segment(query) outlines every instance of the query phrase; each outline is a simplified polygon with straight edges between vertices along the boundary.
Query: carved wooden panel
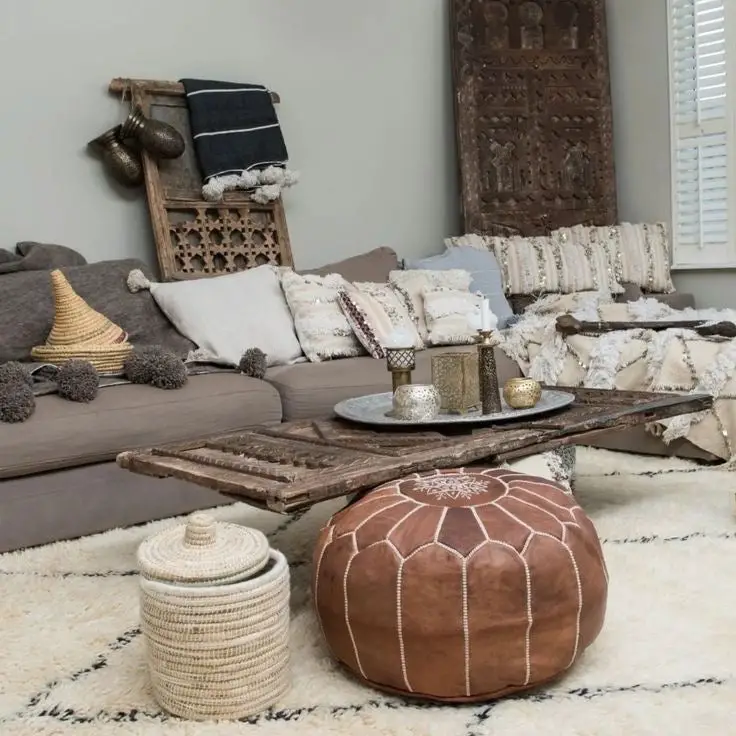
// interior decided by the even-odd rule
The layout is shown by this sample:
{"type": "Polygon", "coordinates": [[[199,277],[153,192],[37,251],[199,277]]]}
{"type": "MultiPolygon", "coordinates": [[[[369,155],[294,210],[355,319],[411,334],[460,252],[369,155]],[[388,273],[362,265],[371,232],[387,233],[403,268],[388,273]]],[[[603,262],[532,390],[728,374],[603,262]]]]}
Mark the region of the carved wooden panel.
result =
{"type": "Polygon", "coordinates": [[[175,82],[145,80],[113,79],[110,85],[110,92],[129,96],[133,104],[140,104],[146,115],[173,125],[184,137],[186,145],[184,153],[179,159],[157,161],[142,152],[147,195],[161,275],[164,280],[195,278],[239,271],[264,264],[293,265],[287,225],[281,199],[264,205],[255,203],[243,192],[226,193],[222,201],[217,203],[207,202],[201,195],[202,181],[192,140],[183,86],[175,82]]]}
{"type": "Polygon", "coordinates": [[[455,432],[419,428],[415,431],[374,431],[366,427],[334,419],[288,422],[276,427],[261,427],[213,438],[121,453],[116,460],[121,467],[148,476],[178,478],[281,513],[296,510],[320,501],[370,489],[410,473],[465,466],[480,461],[491,465],[572,444],[610,429],[621,429],[681,414],[705,410],[712,406],[713,397],[703,394],[684,395],[575,388],[576,401],[563,411],[521,422],[511,422],[455,432]]]}
{"type": "Polygon", "coordinates": [[[554,228],[583,223],[603,225],[616,222],[616,202],[611,109],[604,0],[451,0],[454,86],[464,231],[503,235],[510,230],[526,235],[540,235],[554,228]]]}

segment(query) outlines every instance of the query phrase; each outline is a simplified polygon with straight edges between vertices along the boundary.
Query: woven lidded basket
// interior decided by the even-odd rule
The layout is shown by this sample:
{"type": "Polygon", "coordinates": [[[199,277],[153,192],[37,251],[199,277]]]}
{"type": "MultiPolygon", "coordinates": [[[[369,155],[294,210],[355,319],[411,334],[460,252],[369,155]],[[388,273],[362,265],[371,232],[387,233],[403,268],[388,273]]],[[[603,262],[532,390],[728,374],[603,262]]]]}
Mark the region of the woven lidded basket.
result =
{"type": "Polygon", "coordinates": [[[280,552],[270,549],[266,537],[259,531],[233,524],[217,522],[208,514],[198,512],[190,516],[186,524],[167,529],[142,543],[137,553],[141,576],[141,627],[146,643],[149,672],[155,697],[163,708],[174,715],[193,720],[236,719],[257,713],[275,704],[289,687],[289,610],[290,584],[288,563],[280,552]]]}

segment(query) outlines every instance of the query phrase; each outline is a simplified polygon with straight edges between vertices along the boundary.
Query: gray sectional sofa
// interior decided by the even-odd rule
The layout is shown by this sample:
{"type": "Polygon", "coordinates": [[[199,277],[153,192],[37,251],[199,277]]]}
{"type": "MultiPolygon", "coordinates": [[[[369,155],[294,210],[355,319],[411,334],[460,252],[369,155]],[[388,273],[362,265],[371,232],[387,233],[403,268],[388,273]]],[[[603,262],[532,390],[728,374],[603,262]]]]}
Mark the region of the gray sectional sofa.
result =
{"type": "MultiPolygon", "coordinates": [[[[0,552],[81,536],[228,503],[232,500],[177,480],[153,480],[119,469],[114,461],[117,454],[125,450],[233,431],[256,425],[328,416],[337,400],[390,389],[390,379],[383,362],[364,357],[316,364],[306,363],[270,368],[264,381],[219,369],[191,377],[183,389],[166,391],[147,386],[125,384],[105,387],[91,404],[71,403],[52,393],[38,396],[35,414],[24,424],[0,424],[0,552]]],[[[69,267],[64,270],[74,289],[95,308],[126,329],[133,344],[161,344],[184,355],[192,346],[162,315],[148,291],[130,294],[124,280],[132,268],[146,268],[136,260],[122,260],[69,267]]],[[[0,274],[0,362],[27,358],[31,347],[44,341],[53,319],[48,271],[35,270],[0,274]]],[[[394,251],[381,249],[316,271],[324,273],[336,270],[350,280],[385,281],[398,262],[394,251]]],[[[606,437],[597,444],[619,449],[707,458],[686,442],[666,448],[650,434],[630,433],[606,437]]],[[[429,381],[431,357],[443,347],[418,353],[415,381],[429,381]]],[[[499,352],[497,356],[500,381],[521,374],[516,364],[499,352]]]]}

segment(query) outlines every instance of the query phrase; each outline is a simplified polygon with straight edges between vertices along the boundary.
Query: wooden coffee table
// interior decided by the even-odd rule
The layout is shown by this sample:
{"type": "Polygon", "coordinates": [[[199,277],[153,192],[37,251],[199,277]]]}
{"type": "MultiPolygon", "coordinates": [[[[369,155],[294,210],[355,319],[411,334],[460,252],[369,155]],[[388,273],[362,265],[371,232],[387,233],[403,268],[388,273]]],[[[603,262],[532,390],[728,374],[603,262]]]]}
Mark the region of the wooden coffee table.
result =
{"type": "Polygon", "coordinates": [[[121,467],[147,476],[179,478],[257,506],[285,514],[325,500],[359,492],[415,472],[464,466],[480,462],[492,465],[590,439],[599,434],[711,408],[714,399],[707,394],[687,395],[584,389],[565,389],[575,393],[576,401],[567,408],[533,420],[453,431],[444,428],[436,431],[375,431],[368,427],[335,419],[289,422],[273,427],[258,427],[222,436],[121,453],[116,460],[121,467]]]}

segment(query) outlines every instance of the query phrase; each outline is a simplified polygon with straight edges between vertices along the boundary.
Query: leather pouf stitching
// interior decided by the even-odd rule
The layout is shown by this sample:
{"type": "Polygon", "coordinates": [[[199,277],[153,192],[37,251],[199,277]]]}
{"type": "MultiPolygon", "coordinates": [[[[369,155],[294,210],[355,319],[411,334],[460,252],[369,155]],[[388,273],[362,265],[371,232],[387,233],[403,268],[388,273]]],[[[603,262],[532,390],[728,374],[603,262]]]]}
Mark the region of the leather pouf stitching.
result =
{"type": "Polygon", "coordinates": [[[413,476],[381,486],[335,515],[321,532],[314,556],[313,598],[323,633],[334,656],[361,679],[380,689],[436,700],[463,702],[490,699],[545,683],[566,671],[598,635],[604,622],[608,580],[600,543],[593,524],[563,487],[552,481],[504,469],[458,469],[413,476]]]}

